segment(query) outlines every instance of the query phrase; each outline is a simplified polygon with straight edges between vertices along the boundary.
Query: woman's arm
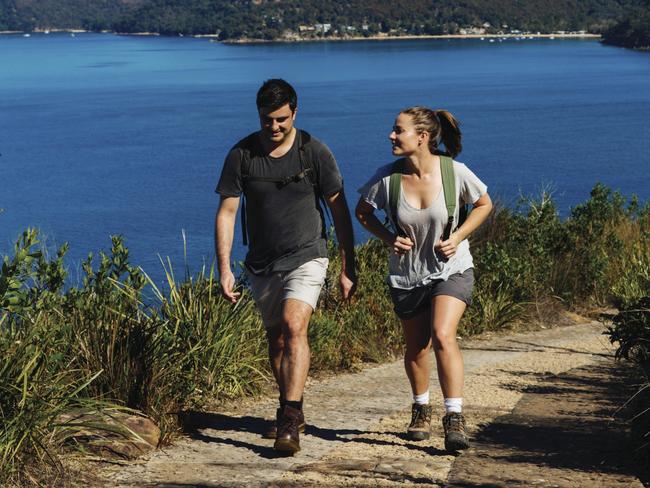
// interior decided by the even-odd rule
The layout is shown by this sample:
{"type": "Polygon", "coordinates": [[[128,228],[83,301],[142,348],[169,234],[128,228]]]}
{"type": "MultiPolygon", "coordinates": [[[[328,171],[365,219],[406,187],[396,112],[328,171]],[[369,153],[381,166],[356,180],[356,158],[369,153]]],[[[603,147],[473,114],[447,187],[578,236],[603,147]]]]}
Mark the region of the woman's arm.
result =
{"type": "Polygon", "coordinates": [[[465,239],[485,221],[491,212],[493,205],[488,193],[484,193],[473,205],[473,208],[464,223],[452,233],[448,240],[439,242],[436,246],[436,250],[440,251],[447,259],[451,258],[456,252],[457,246],[465,239]]]}
{"type": "Polygon", "coordinates": [[[413,243],[409,237],[402,237],[394,234],[384,227],[374,213],[374,207],[368,203],[362,198],[360,198],[355,209],[355,215],[361,224],[365,228],[392,249],[396,254],[403,254],[411,250],[413,243]]]}

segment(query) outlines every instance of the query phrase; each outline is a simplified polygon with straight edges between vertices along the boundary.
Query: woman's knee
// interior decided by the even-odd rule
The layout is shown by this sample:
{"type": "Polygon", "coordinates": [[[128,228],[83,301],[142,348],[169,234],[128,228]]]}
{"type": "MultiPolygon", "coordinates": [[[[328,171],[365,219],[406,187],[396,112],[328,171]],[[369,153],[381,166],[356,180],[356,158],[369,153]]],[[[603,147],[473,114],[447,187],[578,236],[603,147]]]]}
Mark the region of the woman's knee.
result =
{"type": "Polygon", "coordinates": [[[456,338],[456,334],[444,329],[439,330],[434,330],[432,336],[434,349],[439,350],[448,350],[457,348],[458,346],[456,338]]]}
{"type": "Polygon", "coordinates": [[[408,347],[408,344],[405,350],[404,359],[408,362],[414,362],[418,363],[422,361],[428,361],[430,353],[430,344],[428,344],[424,347],[408,347]]]}

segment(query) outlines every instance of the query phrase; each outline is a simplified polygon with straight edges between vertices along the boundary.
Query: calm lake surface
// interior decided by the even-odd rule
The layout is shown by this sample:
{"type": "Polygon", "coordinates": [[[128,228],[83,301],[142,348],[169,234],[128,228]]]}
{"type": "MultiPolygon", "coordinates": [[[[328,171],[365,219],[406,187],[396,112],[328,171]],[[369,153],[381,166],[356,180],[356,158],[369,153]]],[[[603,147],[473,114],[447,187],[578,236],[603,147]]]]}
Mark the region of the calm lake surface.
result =
{"type": "MultiPolygon", "coordinates": [[[[0,209],[0,253],[10,252],[12,242],[27,225],[40,228],[49,246],[70,242],[68,261],[73,282],[77,280],[82,257],[110,247],[109,235],[124,234],[133,261],[159,280],[162,274],[158,255],[169,256],[181,276],[184,262],[183,230],[187,239],[187,262],[193,272],[213,259],[213,220],[219,197],[214,192],[224,156],[235,141],[258,128],[254,96],[263,79],[282,76],[296,86],[299,96],[298,125],[328,143],[344,174],[350,206],[356,203],[356,190],[378,166],[392,160],[387,136],[398,110],[416,104],[448,109],[460,119],[464,133],[464,152],[458,157],[486,182],[492,195],[512,206],[520,195],[538,194],[542,188],[552,188],[561,214],[587,199],[594,184],[600,181],[628,195],[650,198],[650,124],[650,55],[578,40],[533,40],[494,42],[475,40],[436,40],[245,45],[225,45],[192,38],[150,38],[93,34],[20,36],[0,36],[0,209]]],[[[235,259],[244,256],[239,230],[235,238],[235,259]]],[[[357,242],[368,237],[357,225],[357,242]]]]}

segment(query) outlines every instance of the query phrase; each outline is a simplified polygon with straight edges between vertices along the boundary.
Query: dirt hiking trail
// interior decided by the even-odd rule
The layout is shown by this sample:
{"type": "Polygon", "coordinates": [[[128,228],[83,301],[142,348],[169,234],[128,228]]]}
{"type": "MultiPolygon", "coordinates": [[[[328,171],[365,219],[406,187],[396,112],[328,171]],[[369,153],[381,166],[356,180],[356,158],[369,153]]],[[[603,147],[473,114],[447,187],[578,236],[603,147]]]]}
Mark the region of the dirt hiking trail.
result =
{"type": "Polygon", "coordinates": [[[273,441],[261,438],[275,414],[276,398],[251,401],[228,412],[196,414],[186,437],[170,447],[123,466],[113,467],[102,475],[106,487],[193,488],[386,487],[417,486],[428,487],[477,487],[488,488],[518,486],[642,488],[641,482],[631,472],[624,452],[628,448],[625,434],[611,416],[634,390],[621,367],[614,363],[612,348],[598,323],[579,324],[506,336],[461,341],[465,364],[465,411],[473,447],[457,456],[444,452],[441,419],[444,413],[437,380],[432,379],[431,389],[434,408],[431,440],[419,442],[408,441],[403,434],[410,419],[410,391],[401,360],[348,374],[307,382],[304,410],[308,427],[301,439],[302,450],[293,457],[279,457],[272,448],[273,441]]]}

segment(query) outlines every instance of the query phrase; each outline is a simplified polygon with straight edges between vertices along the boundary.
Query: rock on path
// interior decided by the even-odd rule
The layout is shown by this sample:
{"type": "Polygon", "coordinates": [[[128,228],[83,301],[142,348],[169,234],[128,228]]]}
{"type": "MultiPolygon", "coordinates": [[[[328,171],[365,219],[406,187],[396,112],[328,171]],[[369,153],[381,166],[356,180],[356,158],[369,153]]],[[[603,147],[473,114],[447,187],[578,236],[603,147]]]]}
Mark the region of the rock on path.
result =
{"type": "MultiPolygon", "coordinates": [[[[264,439],[259,435],[270,426],[276,405],[274,398],[250,402],[246,408],[237,411],[197,416],[193,433],[173,446],[159,451],[126,467],[106,472],[106,486],[125,488],[132,487],[178,488],[239,487],[343,487],[446,486],[448,482],[456,486],[510,486],[514,477],[506,484],[497,476],[487,485],[470,478],[471,465],[462,465],[465,458],[490,456],[490,441],[481,436],[495,419],[510,415],[528,390],[542,380],[573,369],[596,364],[613,355],[599,323],[585,323],[575,325],[481,340],[477,339],[461,341],[465,363],[465,408],[470,432],[478,438],[477,446],[457,457],[447,454],[443,449],[441,417],[444,413],[441,407],[434,413],[432,439],[418,443],[406,440],[403,434],[410,418],[410,391],[401,360],[352,374],[346,374],[308,383],[304,405],[308,426],[306,434],[301,437],[302,451],[292,457],[278,457],[272,448],[272,441],[264,439]]],[[[483,476],[502,472],[517,454],[509,451],[506,457],[493,456],[483,476]]],[[[636,478],[617,471],[603,470],[610,480],[622,481],[620,486],[641,487],[636,478]]],[[[441,401],[437,380],[431,379],[432,403],[440,405],[441,401]]],[[[527,419],[525,408],[509,419],[512,425],[527,419]]],[[[522,487],[529,471],[520,469],[513,476],[523,477],[522,487]]],[[[572,476],[570,463],[567,472],[555,472],[555,477],[572,476]]],[[[581,486],[564,483],[560,480],[543,486],[581,486]]],[[[589,485],[597,486],[598,469],[589,485]]],[[[557,402],[558,398],[549,396],[548,401],[557,402]]]]}

